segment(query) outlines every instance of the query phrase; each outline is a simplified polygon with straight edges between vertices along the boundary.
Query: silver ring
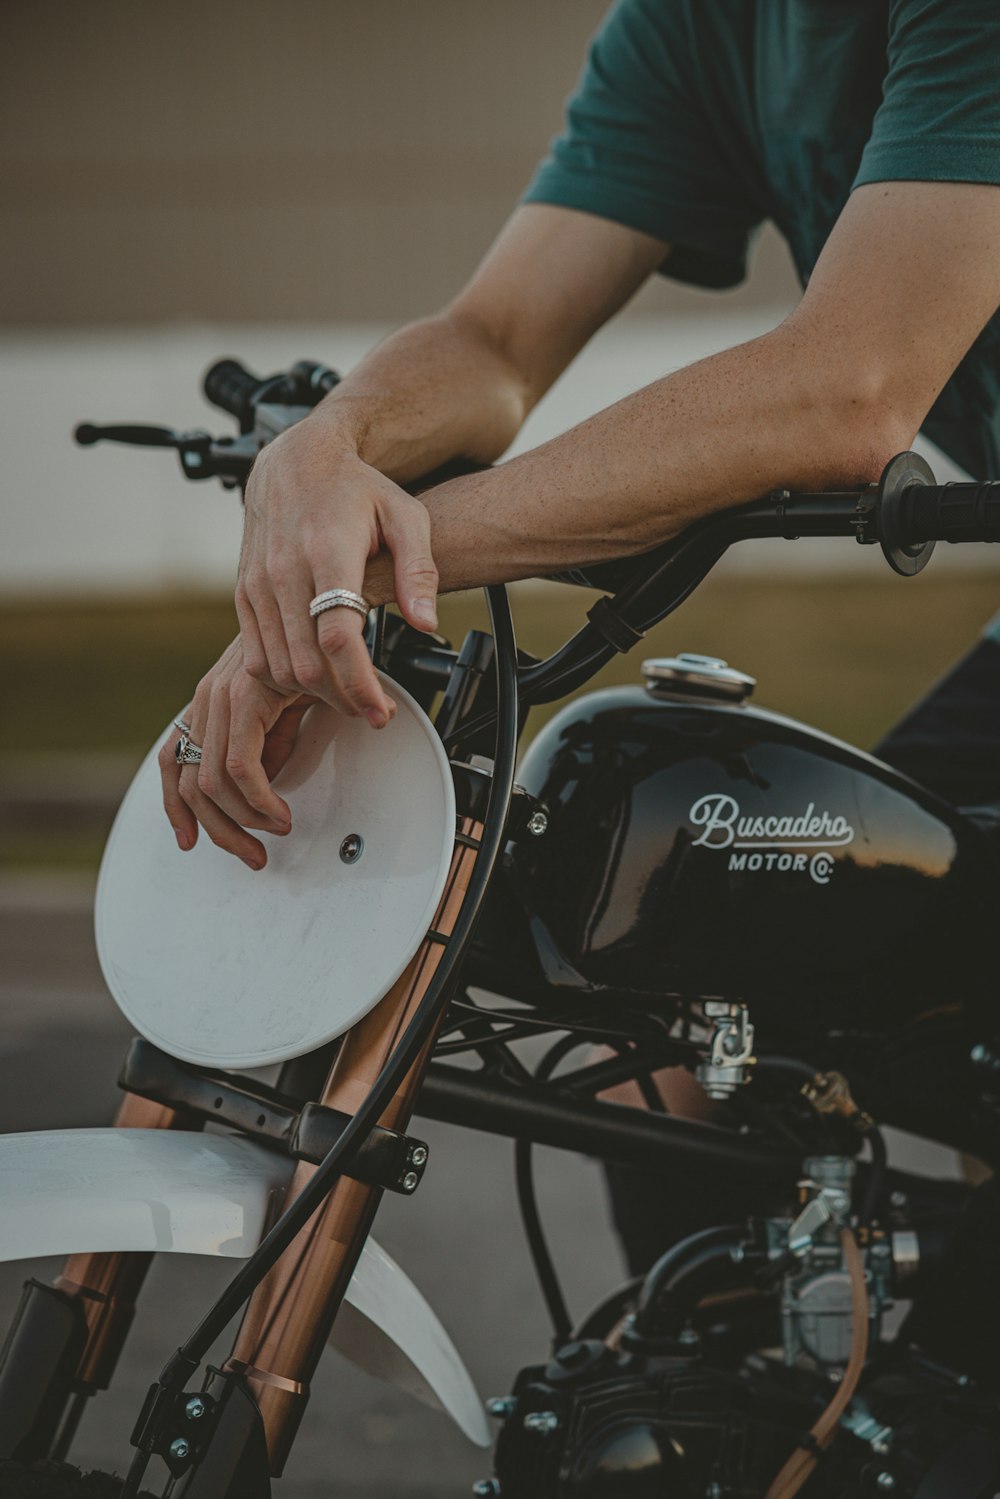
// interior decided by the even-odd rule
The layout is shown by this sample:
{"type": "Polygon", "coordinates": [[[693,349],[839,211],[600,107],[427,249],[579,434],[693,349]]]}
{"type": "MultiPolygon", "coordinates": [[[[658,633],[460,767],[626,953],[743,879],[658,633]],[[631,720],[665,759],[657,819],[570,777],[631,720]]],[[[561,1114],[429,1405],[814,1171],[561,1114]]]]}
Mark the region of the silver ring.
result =
{"type": "Polygon", "coordinates": [[[371,607],[363,596],[349,589],[337,588],[322,592],[313,598],[309,607],[310,618],[315,618],[327,610],[339,607],[349,608],[367,617],[371,607]]]}
{"type": "Polygon", "coordinates": [[[192,741],[187,733],[182,733],[175,746],[175,760],[178,765],[200,764],[202,760],[202,748],[198,746],[192,741]]]}
{"type": "Polygon", "coordinates": [[[191,726],[186,723],[181,719],[173,719],[173,726],[179,730],[184,735],[190,735],[191,731],[191,726]]]}

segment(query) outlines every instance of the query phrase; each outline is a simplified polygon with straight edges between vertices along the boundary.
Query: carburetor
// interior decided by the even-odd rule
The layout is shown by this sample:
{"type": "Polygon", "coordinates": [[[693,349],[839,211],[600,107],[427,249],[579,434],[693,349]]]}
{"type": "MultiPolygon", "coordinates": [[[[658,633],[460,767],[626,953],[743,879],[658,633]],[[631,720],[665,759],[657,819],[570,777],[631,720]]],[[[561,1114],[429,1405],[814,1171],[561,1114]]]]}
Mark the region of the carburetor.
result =
{"type": "MultiPolygon", "coordinates": [[[[818,1156],[805,1160],[806,1177],[800,1184],[804,1204],[795,1220],[770,1219],[767,1226],[770,1255],[792,1255],[797,1263],[782,1278],[780,1304],[784,1361],[790,1367],[806,1361],[825,1371],[835,1371],[848,1363],[852,1338],[851,1287],[839,1235],[850,1219],[855,1162],[848,1157],[818,1156]]],[[[883,1312],[891,1306],[892,1253],[890,1244],[880,1236],[862,1247],[868,1296],[869,1344],[878,1340],[883,1312]]]]}

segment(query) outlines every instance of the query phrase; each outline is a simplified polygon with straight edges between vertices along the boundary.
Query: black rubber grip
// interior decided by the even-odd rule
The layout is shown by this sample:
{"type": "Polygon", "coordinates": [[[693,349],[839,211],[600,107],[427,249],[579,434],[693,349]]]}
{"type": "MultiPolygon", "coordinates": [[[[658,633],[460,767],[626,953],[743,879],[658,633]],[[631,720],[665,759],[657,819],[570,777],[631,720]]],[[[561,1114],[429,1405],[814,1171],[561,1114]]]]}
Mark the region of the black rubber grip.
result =
{"type": "Polygon", "coordinates": [[[236,417],[247,430],[253,423],[253,401],[264,382],[235,360],[225,359],[214,364],[204,376],[203,390],[206,397],[212,404],[236,417]]]}
{"type": "Polygon", "coordinates": [[[899,520],[901,529],[906,539],[913,544],[931,541],[964,542],[1000,542],[1000,481],[979,483],[959,482],[938,486],[915,484],[906,489],[902,497],[899,520]]]}

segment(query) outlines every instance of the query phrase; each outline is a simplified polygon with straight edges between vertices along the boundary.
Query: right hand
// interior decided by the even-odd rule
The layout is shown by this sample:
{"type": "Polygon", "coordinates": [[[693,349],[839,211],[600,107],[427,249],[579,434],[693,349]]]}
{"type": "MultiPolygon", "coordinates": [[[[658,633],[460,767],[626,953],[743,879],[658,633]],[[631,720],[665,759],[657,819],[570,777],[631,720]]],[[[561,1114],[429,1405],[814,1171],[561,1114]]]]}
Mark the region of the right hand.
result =
{"type": "MultiPolygon", "coordinates": [[[[422,631],[435,630],[438,577],[431,553],[429,516],[425,506],[361,460],[352,444],[321,410],[287,431],[260,452],[247,485],[245,530],[236,595],[245,671],[281,694],[308,693],[354,716],[365,715],[374,728],[383,727],[392,715],[392,703],[381,687],[363,641],[362,614],[341,606],[310,619],[309,603],[316,594],[337,587],[363,593],[366,563],[384,548],[392,555],[394,598],[407,621],[422,631]]],[[[368,598],[373,605],[387,600],[368,598]]]]}

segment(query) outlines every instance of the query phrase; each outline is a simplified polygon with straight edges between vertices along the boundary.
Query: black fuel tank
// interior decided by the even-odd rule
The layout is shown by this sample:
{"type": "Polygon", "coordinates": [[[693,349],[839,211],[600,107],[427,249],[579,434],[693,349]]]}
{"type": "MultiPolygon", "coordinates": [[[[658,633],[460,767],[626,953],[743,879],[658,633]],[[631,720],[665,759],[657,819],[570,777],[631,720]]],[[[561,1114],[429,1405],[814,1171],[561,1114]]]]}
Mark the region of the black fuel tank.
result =
{"type": "Polygon", "coordinates": [[[513,847],[479,946],[508,993],[571,989],[637,995],[721,996],[755,1001],[755,1018],[808,1006],[822,1025],[871,1021],[874,1004],[883,1020],[904,1017],[950,998],[983,965],[972,944],[989,877],[980,831],[959,813],[874,758],[794,721],[742,703],[669,695],[635,686],[594,693],[569,705],[538,735],[525,756],[517,780],[548,809],[547,830],[513,847]]]}

